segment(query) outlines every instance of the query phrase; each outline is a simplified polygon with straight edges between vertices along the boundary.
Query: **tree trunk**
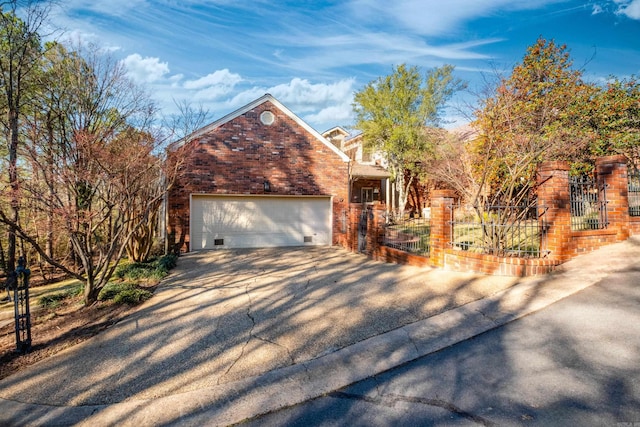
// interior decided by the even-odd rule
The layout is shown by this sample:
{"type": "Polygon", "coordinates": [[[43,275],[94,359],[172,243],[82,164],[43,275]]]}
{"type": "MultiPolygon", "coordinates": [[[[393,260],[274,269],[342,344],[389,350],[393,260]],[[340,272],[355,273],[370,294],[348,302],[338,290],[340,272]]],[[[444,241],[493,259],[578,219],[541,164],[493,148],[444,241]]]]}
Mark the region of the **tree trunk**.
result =
{"type": "MultiPolygon", "coordinates": [[[[55,194],[53,179],[47,178],[46,180],[48,188],[48,209],[47,216],[46,239],[46,253],[50,258],[54,258],[54,214],[53,210],[55,194]]],[[[52,122],[51,112],[48,110],[46,123],[47,129],[47,138],[48,148],[47,162],[48,170],[44,172],[53,176],[54,172],[54,132],[52,122]]]]}
{"type": "MultiPolygon", "coordinates": [[[[12,105],[10,105],[8,114],[9,122],[9,171],[9,182],[11,190],[10,203],[10,219],[16,225],[19,221],[19,198],[18,193],[19,187],[18,183],[17,166],[18,132],[18,110],[12,105]]],[[[10,225],[8,234],[7,263],[6,267],[8,272],[14,272],[16,264],[16,253],[17,243],[15,226],[10,225]]],[[[13,96],[8,97],[13,101],[13,96]]]]}
{"type": "Polygon", "coordinates": [[[96,287],[94,282],[93,277],[88,277],[85,282],[84,289],[84,305],[89,306],[97,302],[99,293],[101,289],[96,287]]]}
{"type": "Polygon", "coordinates": [[[401,174],[397,174],[396,180],[396,184],[398,192],[398,202],[399,214],[400,218],[404,218],[404,213],[408,198],[409,194],[409,190],[412,184],[413,180],[413,176],[411,176],[407,182],[403,173],[399,173],[401,174]]]}

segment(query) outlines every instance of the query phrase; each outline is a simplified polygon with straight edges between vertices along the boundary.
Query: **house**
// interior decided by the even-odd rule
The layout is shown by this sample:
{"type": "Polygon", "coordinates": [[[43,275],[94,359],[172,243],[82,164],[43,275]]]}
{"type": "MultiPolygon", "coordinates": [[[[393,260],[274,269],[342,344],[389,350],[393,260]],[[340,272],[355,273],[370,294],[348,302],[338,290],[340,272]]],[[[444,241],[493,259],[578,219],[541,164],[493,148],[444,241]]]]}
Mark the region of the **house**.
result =
{"type": "Polygon", "coordinates": [[[391,176],[386,167],[387,163],[383,154],[378,152],[370,152],[366,150],[363,143],[362,134],[352,136],[343,127],[335,127],[324,132],[323,136],[337,147],[351,159],[349,178],[349,202],[354,203],[360,203],[369,204],[377,202],[386,204],[390,210],[396,205],[396,195],[390,180],[391,176]]]}
{"type": "Polygon", "coordinates": [[[178,176],[167,197],[166,204],[168,246],[175,250],[190,251],[218,248],[266,247],[338,244],[345,233],[346,212],[349,190],[349,157],[322,136],[271,95],[267,94],[204,127],[172,145],[168,155],[180,163],[178,176]]]}

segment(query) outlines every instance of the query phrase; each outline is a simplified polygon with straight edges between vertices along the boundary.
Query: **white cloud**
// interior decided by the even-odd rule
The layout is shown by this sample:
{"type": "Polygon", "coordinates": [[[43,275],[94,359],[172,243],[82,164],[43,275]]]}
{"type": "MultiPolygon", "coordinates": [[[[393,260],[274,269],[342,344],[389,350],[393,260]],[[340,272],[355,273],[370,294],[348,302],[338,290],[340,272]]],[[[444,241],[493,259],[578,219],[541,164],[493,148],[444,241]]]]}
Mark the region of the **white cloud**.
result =
{"type": "Polygon", "coordinates": [[[351,98],[355,81],[353,78],[341,80],[337,82],[328,84],[324,83],[312,84],[307,79],[293,78],[289,83],[278,85],[268,89],[268,92],[284,103],[296,108],[300,111],[310,111],[320,107],[324,107],[336,102],[342,102],[351,98]]]}
{"type": "Polygon", "coordinates": [[[160,62],[159,58],[151,57],[142,58],[139,54],[135,53],[128,56],[123,60],[129,75],[135,80],[139,82],[154,82],[159,80],[170,71],[167,62],[160,62]]]}
{"type": "Polygon", "coordinates": [[[312,83],[305,79],[295,78],[288,83],[279,85],[269,88],[267,92],[271,94],[290,108],[295,114],[299,115],[313,127],[320,131],[339,125],[351,122],[352,102],[355,83],[355,78],[344,79],[331,83],[312,83]]]}
{"type": "Polygon", "coordinates": [[[212,101],[229,94],[235,89],[236,85],[243,81],[242,77],[238,74],[230,72],[228,69],[222,69],[209,74],[201,78],[184,82],[183,87],[185,89],[194,91],[193,98],[202,101],[208,100],[212,101]]]}
{"type": "Polygon", "coordinates": [[[169,79],[168,78],[171,87],[178,87],[178,86],[180,82],[184,77],[184,75],[182,74],[177,74],[170,76],[169,79]]]}
{"type": "Polygon", "coordinates": [[[440,35],[455,32],[462,23],[469,20],[489,16],[498,10],[512,10],[535,9],[549,3],[557,2],[559,0],[484,0],[480,1],[458,0],[396,0],[392,2],[387,0],[353,0],[351,6],[355,14],[368,21],[375,20],[382,22],[394,21],[405,28],[422,35],[440,35]]]}
{"type": "Polygon", "coordinates": [[[630,18],[636,20],[640,20],[640,0],[622,1],[615,1],[620,5],[619,8],[618,13],[625,15],[630,18]]]}
{"type": "Polygon", "coordinates": [[[203,77],[195,80],[191,80],[184,83],[184,88],[189,89],[201,89],[213,86],[228,86],[232,87],[242,81],[240,74],[232,73],[227,69],[221,69],[223,70],[218,70],[203,77]]]}
{"type": "Polygon", "coordinates": [[[335,125],[336,126],[350,124],[353,120],[353,111],[350,101],[349,103],[345,103],[328,107],[321,110],[315,114],[309,114],[305,116],[305,121],[312,123],[317,123],[324,124],[322,128],[315,130],[323,131],[330,128],[335,125]]]}
{"type": "Polygon", "coordinates": [[[316,34],[297,34],[288,41],[283,39],[277,42],[287,43],[292,52],[289,57],[287,51],[281,52],[278,58],[290,68],[298,73],[311,74],[326,70],[331,71],[339,67],[358,66],[372,64],[387,65],[391,64],[410,63],[426,67],[441,65],[442,61],[475,60],[490,60],[491,56],[474,51],[479,47],[503,41],[497,38],[445,44],[437,46],[429,43],[423,38],[411,34],[371,32],[364,31],[348,34],[334,35],[316,34]]]}
{"type": "Polygon", "coordinates": [[[601,13],[603,12],[603,8],[599,5],[595,4],[592,9],[592,15],[596,15],[601,13]]]}
{"type": "Polygon", "coordinates": [[[217,105],[216,110],[223,114],[228,113],[231,109],[240,107],[258,98],[268,92],[289,108],[295,114],[301,117],[317,130],[323,130],[336,125],[344,124],[351,121],[352,102],[355,83],[355,78],[344,79],[331,83],[313,83],[306,79],[292,78],[289,82],[269,87],[261,86],[254,86],[239,93],[222,105],[217,105]],[[222,111],[223,107],[227,111],[222,111]]]}

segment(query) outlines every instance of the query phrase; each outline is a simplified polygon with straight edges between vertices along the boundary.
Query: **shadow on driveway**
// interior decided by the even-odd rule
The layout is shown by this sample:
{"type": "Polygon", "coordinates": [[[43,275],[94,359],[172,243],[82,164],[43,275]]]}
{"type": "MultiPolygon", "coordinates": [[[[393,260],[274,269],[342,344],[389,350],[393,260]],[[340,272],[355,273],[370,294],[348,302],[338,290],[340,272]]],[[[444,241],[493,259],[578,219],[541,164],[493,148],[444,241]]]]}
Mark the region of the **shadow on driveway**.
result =
{"type": "Polygon", "coordinates": [[[220,385],[317,358],[366,339],[485,297],[512,286],[518,279],[467,274],[382,263],[336,248],[291,248],[200,252],[181,257],[176,268],[157,290],[155,296],[132,315],[96,337],[12,376],[0,381],[0,397],[21,402],[64,406],[99,405],[132,400],[156,398],[220,385]]]}

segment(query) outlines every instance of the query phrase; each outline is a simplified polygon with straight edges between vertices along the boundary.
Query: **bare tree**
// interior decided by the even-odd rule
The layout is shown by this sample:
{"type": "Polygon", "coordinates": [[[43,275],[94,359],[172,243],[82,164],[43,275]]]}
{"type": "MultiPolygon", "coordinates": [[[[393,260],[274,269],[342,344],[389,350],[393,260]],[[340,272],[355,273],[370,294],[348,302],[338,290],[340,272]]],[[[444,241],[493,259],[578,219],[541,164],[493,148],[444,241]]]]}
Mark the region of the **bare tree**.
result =
{"type": "Polygon", "coordinates": [[[30,101],[33,94],[33,75],[39,68],[41,49],[39,32],[45,22],[49,12],[49,6],[47,2],[9,0],[0,3],[0,87],[2,87],[2,98],[0,106],[5,114],[6,119],[1,120],[5,133],[8,161],[6,167],[8,182],[8,190],[5,194],[9,201],[8,211],[11,224],[8,224],[7,252],[4,267],[7,272],[15,271],[16,255],[16,231],[13,225],[19,223],[20,211],[18,165],[18,152],[20,141],[20,123],[25,108],[30,101]],[[24,19],[18,18],[17,11],[21,6],[24,19]]]}
{"type": "Polygon", "coordinates": [[[128,78],[123,64],[106,55],[97,47],[78,44],[73,51],[59,50],[50,67],[53,75],[59,78],[58,84],[50,87],[38,119],[34,117],[31,143],[28,147],[29,175],[32,179],[22,181],[19,196],[21,200],[29,200],[32,207],[48,214],[54,213],[81,265],[79,270],[73,269],[51,256],[51,251],[42,245],[34,232],[16,221],[4,211],[0,211],[0,220],[16,230],[18,236],[30,243],[43,259],[74,277],[85,281],[85,303],[90,304],[96,300],[100,290],[109,280],[128,243],[141,224],[145,223],[162,198],[163,188],[157,184],[161,180],[162,160],[156,154],[158,141],[143,129],[151,129],[155,108],[147,93],[128,78]],[[135,210],[131,206],[140,206],[141,196],[147,201],[143,209],[135,210]]]}

